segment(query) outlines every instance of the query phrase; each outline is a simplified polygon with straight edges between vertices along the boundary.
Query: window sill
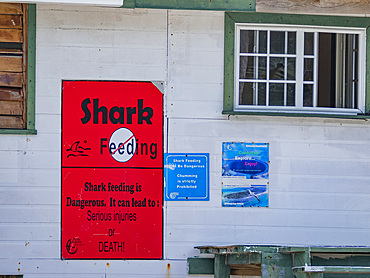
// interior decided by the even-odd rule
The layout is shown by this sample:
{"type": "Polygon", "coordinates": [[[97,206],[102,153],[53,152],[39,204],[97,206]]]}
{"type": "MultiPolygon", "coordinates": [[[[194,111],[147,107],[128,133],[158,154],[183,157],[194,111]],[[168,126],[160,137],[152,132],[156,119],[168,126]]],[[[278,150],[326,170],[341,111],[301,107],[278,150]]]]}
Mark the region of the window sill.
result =
{"type": "Polygon", "coordinates": [[[222,111],[222,114],[227,115],[243,115],[264,116],[272,116],[293,117],[302,117],[323,118],[328,118],[349,119],[359,119],[366,120],[370,119],[370,115],[354,115],[332,114],[325,114],[303,113],[295,113],[273,112],[258,112],[232,111],[222,111]]]}
{"type": "Polygon", "coordinates": [[[15,129],[0,129],[0,134],[4,134],[19,135],[35,135],[37,134],[37,130],[33,129],[25,129],[21,130],[15,129]]]}

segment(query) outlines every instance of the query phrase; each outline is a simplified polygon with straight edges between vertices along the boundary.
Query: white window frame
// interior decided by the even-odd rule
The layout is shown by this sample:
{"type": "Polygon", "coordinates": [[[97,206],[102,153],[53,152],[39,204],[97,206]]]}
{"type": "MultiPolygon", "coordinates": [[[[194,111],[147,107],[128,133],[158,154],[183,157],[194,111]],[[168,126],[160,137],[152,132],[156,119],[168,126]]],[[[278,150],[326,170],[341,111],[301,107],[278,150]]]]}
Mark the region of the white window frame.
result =
{"type": "MultiPolygon", "coordinates": [[[[366,28],[335,27],[300,25],[289,25],[289,26],[278,24],[261,24],[239,23],[235,23],[235,36],[234,87],[234,110],[241,112],[272,112],[326,114],[356,115],[365,112],[365,108],[366,86],[365,82],[366,78],[366,28]],[[299,49],[297,42],[296,44],[297,50],[295,56],[297,56],[296,63],[296,81],[292,82],[297,84],[296,89],[295,106],[239,105],[239,75],[240,41],[240,30],[278,31],[297,32],[297,41],[301,39],[299,36],[303,36],[304,32],[314,32],[317,38],[319,32],[335,33],[358,34],[359,42],[358,76],[357,109],[345,108],[308,107],[303,107],[303,83],[297,82],[298,76],[303,75],[303,71],[299,72],[300,69],[303,70],[303,64],[299,62],[299,54],[304,58],[303,49],[299,49]]],[[[317,105],[317,89],[314,85],[314,106],[317,105]]],[[[317,63],[315,62],[314,71],[314,80],[317,84],[317,63]]],[[[267,76],[269,71],[269,50],[267,52],[267,76]]],[[[317,56],[317,45],[318,41],[316,37],[315,41],[315,60],[317,56]]],[[[267,83],[279,83],[279,80],[269,81],[267,77],[267,83]]],[[[288,55],[288,54],[278,54],[279,57],[288,55]]],[[[289,83],[287,80],[280,80],[280,82],[289,83]]],[[[268,50],[269,48],[269,40],[267,46],[268,50]]]]}

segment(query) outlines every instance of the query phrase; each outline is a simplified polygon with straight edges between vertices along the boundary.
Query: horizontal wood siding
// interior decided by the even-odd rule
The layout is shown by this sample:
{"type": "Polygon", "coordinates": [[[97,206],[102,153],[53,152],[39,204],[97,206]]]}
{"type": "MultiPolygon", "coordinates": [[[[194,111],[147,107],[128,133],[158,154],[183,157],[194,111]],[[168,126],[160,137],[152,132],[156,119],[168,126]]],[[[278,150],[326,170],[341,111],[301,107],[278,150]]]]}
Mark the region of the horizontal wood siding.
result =
{"type": "Polygon", "coordinates": [[[9,129],[21,129],[25,128],[26,110],[26,67],[25,63],[26,59],[25,43],[27,38],[26,33],[27,28],[25,27],[26,17],[23,12],[27,5],[2,3],[0,5],[0,123],[0,128],[9,129]],[[10,118],[14,115],[14,119],[10,118]]]}

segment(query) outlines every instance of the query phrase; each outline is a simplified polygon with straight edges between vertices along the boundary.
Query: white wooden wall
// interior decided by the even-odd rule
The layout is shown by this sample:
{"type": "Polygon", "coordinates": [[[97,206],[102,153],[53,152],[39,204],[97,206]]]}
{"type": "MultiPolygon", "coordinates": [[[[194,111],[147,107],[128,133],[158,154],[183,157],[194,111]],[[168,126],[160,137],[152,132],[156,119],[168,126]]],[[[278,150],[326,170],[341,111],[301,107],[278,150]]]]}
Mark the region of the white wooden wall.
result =
{"type": "Polygon", "coordinates": [[[97,277],[186,277],[186,258],[198,254],[192,247],[202,245],[259,244],[308,245],[370,245],[370,125],[368,121],[360,120],[242,116],[222,116],[223,80],[223,12],[170,11],[162,10],[138,10],[48,5],[37,5],[37,29],[36,136],[0,135],[0,274],[22,274],[26,277],[97,277]],[[211,197],[209,202],[165,202],[164,260],[144,261],[60,260],[60,161],[61,79],[84,80],[152,80],[165,82],[165,114],[168,125],[165,144],[168,152],[210,152],[211,197]],[[229,141],[254,142],[270,142],[270,208],[221,208],[221,143],[229,141]]]}

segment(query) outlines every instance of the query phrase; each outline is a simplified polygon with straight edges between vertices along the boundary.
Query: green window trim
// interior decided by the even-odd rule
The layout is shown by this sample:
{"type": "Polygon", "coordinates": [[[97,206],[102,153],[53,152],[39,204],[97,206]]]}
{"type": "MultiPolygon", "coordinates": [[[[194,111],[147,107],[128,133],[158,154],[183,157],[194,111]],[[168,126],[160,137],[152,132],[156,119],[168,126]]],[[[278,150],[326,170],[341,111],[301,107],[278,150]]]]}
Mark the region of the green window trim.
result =
{"type": "Polygon", "coordinates": [[[28,34],[27,67],[27,112],[26,129],[0,129],[0,134],[17,134],[24,135],[37,134],[35,127],[35,81],[36,53],[36,4],[28,4],[27,7],[28,12],[27,16],[28,24],[28,34]]]}
{"type": "Polygon", "coordinates": [[[163,9],[169,9],[192,10],[208,10],[231,11],[255,11],[255,0],[192,0],[124,0],[122,8],[140,8],[163,9]]]}
{"type": "Polygon", "coordinates": [[[354,119],[366,119],[370,118],[368,114],[370,111],[370,18],[366,17],[323,16],[309,15],[278,14],[268,13],[243,12],[225,12],[224,41],[224,87],[223,114],[232,115],[255,115],[278,116],[311,117],[349,118],[354,119]],[[366,28],[366,51],[365,102],[365,107],[366,115],[342,115],[303,113],[265,112],[246,112],[234,111],[234,72],[235,50],[235,23],[255,23],[272,24],[295,25],[303,25],[331,27],[345,27],[366,28]]]}

